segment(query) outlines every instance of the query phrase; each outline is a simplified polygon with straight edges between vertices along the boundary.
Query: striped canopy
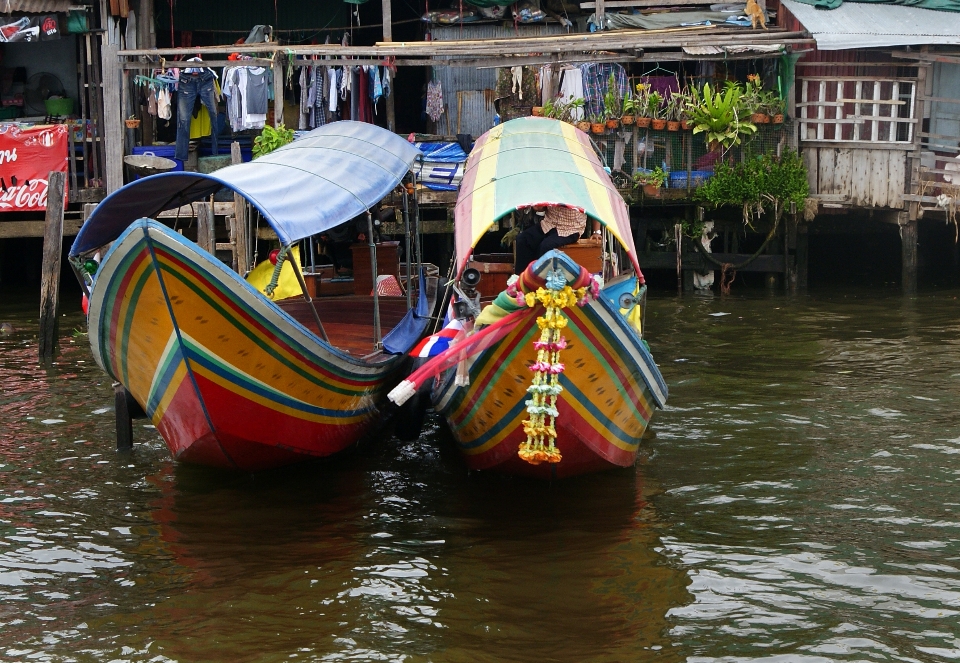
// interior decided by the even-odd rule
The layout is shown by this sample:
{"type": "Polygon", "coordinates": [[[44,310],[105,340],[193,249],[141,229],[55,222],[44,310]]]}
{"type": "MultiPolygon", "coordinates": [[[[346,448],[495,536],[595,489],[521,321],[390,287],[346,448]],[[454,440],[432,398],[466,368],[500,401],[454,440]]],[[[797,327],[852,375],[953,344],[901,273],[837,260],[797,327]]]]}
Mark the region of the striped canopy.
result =
{"type": "Polygon", "coordinates": [[[578,208],[602,224],[620,241],[636,271],[640,275],[626,204],[599,159],[586,135],[568,123],[546,118],[527,117],[510,121],[493,128],[478,139],[468,158],[455,210],[455,231],[456,251],[462,272],[473,249],[492,224],[515,210],[537,205],[561,205],[578,208]]]}

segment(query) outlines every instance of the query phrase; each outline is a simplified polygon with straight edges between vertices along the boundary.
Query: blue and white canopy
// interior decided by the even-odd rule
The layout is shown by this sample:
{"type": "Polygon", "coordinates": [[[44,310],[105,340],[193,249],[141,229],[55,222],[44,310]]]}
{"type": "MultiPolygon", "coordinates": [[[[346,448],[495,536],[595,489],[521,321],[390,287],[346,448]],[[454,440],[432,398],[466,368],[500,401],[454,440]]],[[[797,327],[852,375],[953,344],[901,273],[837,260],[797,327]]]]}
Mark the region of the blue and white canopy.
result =
{"type": "Polygon", "coordinates": [[[256,207],[285,245],[332,228],[370,209],[399,183],[421,153],[413,145],[391,132],[371,124],[351,121],[341,121],[326,125],[281,148],[251,162],[229,166],[213,173],[171,172],[144,178],[128,184],[103,200],[83,225],[69,253],[75,256],[102,246],[114,240],[135,220],[207,198],[225,186],[241,195],[256,207]]]}

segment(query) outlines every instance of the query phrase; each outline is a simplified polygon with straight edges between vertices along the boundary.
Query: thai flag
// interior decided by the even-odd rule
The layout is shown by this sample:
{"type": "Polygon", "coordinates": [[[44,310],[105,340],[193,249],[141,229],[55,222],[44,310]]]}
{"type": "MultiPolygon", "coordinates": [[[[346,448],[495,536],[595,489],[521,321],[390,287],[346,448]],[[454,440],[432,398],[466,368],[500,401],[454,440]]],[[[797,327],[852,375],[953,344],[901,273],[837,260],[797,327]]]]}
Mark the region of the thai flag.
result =
{"type": "Polygon", "coordinates": [[[426,337],[410,351],[410,356],[425,358],[436,356],[447,350],[456,337],[463,329],[462,323],[458,320],[454,319],[445,327],[437,333],[426,337]]]}

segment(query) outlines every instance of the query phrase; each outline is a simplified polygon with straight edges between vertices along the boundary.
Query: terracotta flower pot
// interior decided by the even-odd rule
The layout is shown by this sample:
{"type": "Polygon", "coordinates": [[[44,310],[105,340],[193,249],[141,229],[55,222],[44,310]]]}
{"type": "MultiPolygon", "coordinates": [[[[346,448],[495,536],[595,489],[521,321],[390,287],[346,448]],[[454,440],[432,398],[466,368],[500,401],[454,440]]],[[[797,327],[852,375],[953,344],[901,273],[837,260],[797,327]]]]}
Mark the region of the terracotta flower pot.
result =
{"type": "Polygon", "coordinates": [[[589,133],[591,128],[591,123],[587,121],[579,121],[574,124],[578,129],[586,133],[589,133]]]}
{"type": "Polygon", "coordinates": [[[591,123],[590,127],[593,134],[603,134],[605,130],[606,126],[604,123],[591,123]]]}
{"type": "Polygon", "coordinates": [[[770,122],[770,116],[764,113],[753,113],[750,118],[750,119],[753,124],[765,124],[770,122]]]}
{"type": "Polygon", "coordinates": [[[772,116],[772,123],[776,124],[780,124],[784,122],[784,116],[781,112],[772,116]]]}
{"type": "Polygon", "coordinates": [[[644,184],[642,189],[645,196],[655,198],[661,198],[661,188],[656,186],[652,184],[644,184]]]}
{"type": "Polygon", "coordinates": [[[636,120],[636,125],[640,128],[649,128],[651,124],[652,119],[649,117],[637,117],[636,120]]]}
{"type": "Polygon", "coordinates": [[[607,119],[605,124],[608,129],[615,129],[619,126],[620,120],[616,118],[607,119]]]}
{"type": "Polygon", "coordinates": [[[677,121],[667,121],[667,130],[675,132],[675,131],[679,131],[681,122],[677,121]]]}
{"type": "Polygon", "coordinates": [[[692,126],[688,120],[681,120],[680,123],[680,128],[685,131],[690,130],[692,126]]]}
{"type": "Polygon", "coordinates": [[[651,125],[653,129],[658,130],[663,130],[665,127],[667,122],[663,119],[652,119],[651,125]]]}
{"type": "Polygon", "coordinates": [[[141,120],[137,119],[126,119],[124,121],[126,128],[131,129],[135,129],[140,126],[141,120]]]}
{"type": "Polygon", "coordinates": [[[621,124],[625,126],[629,126],[635,124],[635,116],[631,115],[624,115],[621,119],[621,124]]]}
{"type": "Polygon", "coordinates": [[[543,107],[539,106],[536,106],[532,107],[532,115],[538,117],[542,117],[543,115],[543,107]]]}

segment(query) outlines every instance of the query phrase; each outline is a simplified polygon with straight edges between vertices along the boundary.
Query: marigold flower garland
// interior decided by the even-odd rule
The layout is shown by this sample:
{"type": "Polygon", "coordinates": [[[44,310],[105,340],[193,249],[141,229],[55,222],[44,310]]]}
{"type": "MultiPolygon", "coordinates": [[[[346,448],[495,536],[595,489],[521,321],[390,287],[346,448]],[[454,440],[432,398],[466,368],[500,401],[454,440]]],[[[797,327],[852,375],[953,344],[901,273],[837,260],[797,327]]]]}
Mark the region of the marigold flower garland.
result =
{"type": "Polygon", "coordinates": [[[589,286],[573,290],[567,283],[560,270],[548,274],[545,287],[523,294],[516,292],[518,301],[522,299],[525,306],[532,307],[539,302],[547,310],[536,320],[542,334],[533,346],[537,351],[537,360],[529,367],[534,373],[532,383],[527,391],[532,397],[525,402],[529,418],[522,423],[528,439],[519,446],[518,454],[521,459],[535,465],[543,462],[556,463],[561,461],[561,454],[555,443],[557,435],[555,422],[558,412],[556,405],[558,397],[563,389],[559,382],[559,377],[566,367],[560,361],[560,353],[566,346],[566,340],[561,333],[568,321],[561,311],[575,304],[582,307],[591,296],[595,297],[599,291],[599,283],[594,279],[589,286]]]}

